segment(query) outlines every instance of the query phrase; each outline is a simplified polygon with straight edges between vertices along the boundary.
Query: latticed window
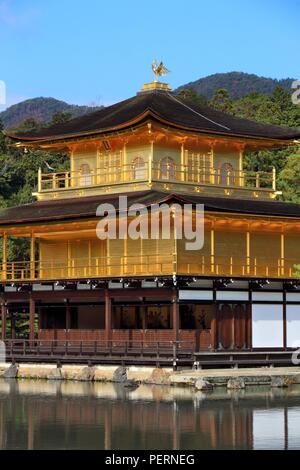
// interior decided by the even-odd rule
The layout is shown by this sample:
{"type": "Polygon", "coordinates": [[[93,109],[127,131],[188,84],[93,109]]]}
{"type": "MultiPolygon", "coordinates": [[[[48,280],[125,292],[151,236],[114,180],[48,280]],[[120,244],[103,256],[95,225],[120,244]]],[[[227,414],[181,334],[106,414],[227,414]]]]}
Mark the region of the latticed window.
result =
{"type": "Polygon", "coordinates": [[[233,166],[229,163],[223,163],[220,168],[220,185],[224,186],[229,185],[234,185],[234,171],[233,166]]]}
{"type": "Polygon", "coordinates": [[[133,162],[133,176],[134,180],[142,180],[146,178],[146,169],[144,160],[140,157],[137,157],[133,162]]]}
{"type": "Polygon", "coordinates": [[[100,156],[100,168],[103,169],[116,168],[120,168],[122,163],[122,152],[120,151],[118,152],[110,152],[102,153],[100,156]]]}
{"type": "Polygon", "coordinates": [[[85,163],[86,164],[82,164],[80,168],[80,176],[81,174],[80,180],[81,186],[88,186],[92,185],[92,178],[91,169],[89,164],[85,163]]]}
{"type": "Polygon", "coordinates": [[[211,176],[212,158],[211,154],[202,154],[198,153],[188,152],[187,165],[188,163],[188,169],[187,173],[189,181],[201,183],[211,183],[211,176]]]}
{"type": "Polygon", "coordinates": [[[101,182],[115,182],[119,180],[122,167],[122,151],[116,152],[109,152],[101,153],[99,158],[100,172],[100,178],[101,182]]]}
{"type": "Polygon", "coordinates": [[[166,157],[162,159],[160,163],[160,178],[164,180],[175,179],[175,163],[173,159],[169,157],[166,157]]]}

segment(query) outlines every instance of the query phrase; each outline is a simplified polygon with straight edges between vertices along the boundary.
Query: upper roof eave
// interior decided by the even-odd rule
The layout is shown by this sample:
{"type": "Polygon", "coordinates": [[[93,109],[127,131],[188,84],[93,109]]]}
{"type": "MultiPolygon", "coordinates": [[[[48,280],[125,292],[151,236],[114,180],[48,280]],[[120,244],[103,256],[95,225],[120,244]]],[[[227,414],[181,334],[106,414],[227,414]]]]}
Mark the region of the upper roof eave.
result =
{"type": "Polygon", "coordinates": [[[204,129],[202,130],[192,126],[186,126],[166,120],[149,108],[143,113],[136,117],[136,118],[116,126],[96,130],[77,132],[48,137],[37,137],[33,140],[32,137],[21,136],[5,133],[10,139],[15,141],[14,146],[38,146],[44,144],[53,144],[70,142],[75,139],[84,140],[87,138],[96,138],[104,135],[108,138],[110,133],[111,135],[121,131],[125,132],[133,127],[136,127],[140,124],[146,122],[148,117],[159,123],[166,125],[171,128],[187,132],[192,132],[200,135],[204,135],[212,137],[234,138],[271,143],[275,145],[292,145],[296,143],[298,139],[288,136],[284,138],[275,138],[253,135],[234,132],[230,132],[214,131],[210,129],[204,129]]]}

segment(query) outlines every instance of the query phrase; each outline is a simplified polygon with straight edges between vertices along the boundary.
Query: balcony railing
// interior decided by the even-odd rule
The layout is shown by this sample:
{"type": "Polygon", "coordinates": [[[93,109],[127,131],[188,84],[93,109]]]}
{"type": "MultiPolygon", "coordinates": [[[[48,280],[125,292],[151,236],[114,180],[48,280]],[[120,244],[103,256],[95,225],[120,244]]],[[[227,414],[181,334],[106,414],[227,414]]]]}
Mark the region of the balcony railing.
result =
{"type": "Polygon", "coordinates": [[[235,170],[231,171],[224,171],[214,168],[191,168],[187,166],[175,165],[177,166],[170,165],[162,167],[160,163],[154,163],[150,164],[145,162],[144,166],[126,165],[119,167],[111,167],[91,170],[89,174],[84,174],[78,171],[72,172],[64,172],[44,174],[39,170],[38,183],[38,192],[42,192],[64,190],[71,188],[86,188],[96,186],[109,185],[143,181],[152,182],[159,181],[167,183],[172,182],[199,185],[217,185],[221,187],[234,187],[247,188],[255,190],[276,190],[276,175],[275,168],[271,173],[261,172],[248,172],[235,170]]]}
{"type": "Polygon", "coordinates": [[[245,258],[210,256],[195,256],[195,261],[191,263],[174,254],[157,255],[119,257],[115,256],[88,259],[73,259],[68,262],[51,261],[19,262],[8,262],[2,265],[1,278],[2,282],[62,280],[71,279],[107,278],[172,275],[211,276],[270,278],[282,278],[286,279],[295,277],[295,268],[296,260],[282,259],[270,260],[262,258],[245,258]]]}

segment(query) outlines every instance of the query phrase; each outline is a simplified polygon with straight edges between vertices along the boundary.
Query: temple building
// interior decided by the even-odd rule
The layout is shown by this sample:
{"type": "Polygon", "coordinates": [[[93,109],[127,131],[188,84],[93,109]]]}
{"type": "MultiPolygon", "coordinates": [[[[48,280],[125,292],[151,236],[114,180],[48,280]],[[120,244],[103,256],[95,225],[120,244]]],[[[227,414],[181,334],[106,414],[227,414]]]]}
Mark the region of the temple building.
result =
{"type": "MultiPolygon", "coordinates": [[[[8,208],[0,210],[0,232],[3,239],[1,286],[2,339],[18,341],[18,333],[14,327],[16,316],[22,309],[29,312],[30,340],[40,346],[61,340],[71,347],[78,342],[95,342],[109,344],[111,348],[125,340],[128,347],[135,342],[145,346],[156,342],[158,348],[174,342],[183,348],[185,343],[196,352],[225,352],[288,351],[300,337],[300,286],[295,276],[295,265],[300,263],[300,205],[279,202],[275,169],[269,173],[248,173],[244,168],[244,152],[278,149],[299,144],[300,131],[248,121],[188,102],[172,92],[168,85],[157,81],[146,85],[132,98],[61,124],[30,133],[9,136],[17,147],[67,153],[70,159],[69,171],[46,173],[40,168],[35,192],[36,202],[19,207],[8,208]],[[176,239],[174,221],[169,239],[164,237],[161,222],[157,238],[98,239],[96,229],[100,219],[96,212],[100,204],[110,204],[118,208],[119,196],[127,196],[129,204],[143,204],[149,211],[156,204],[204,205],[204,246],[197,250],[187,250],[187,239],[176,239]],[[7,243],[10,237],[26,238],[31,242],[30,259],[20,262],[7,259],[7,243]],[[7,323],[11,322],[10,339],[7,334],[7,323]]],[[[128,224],[131,218],[119,210],[118,225],[125,216],[128,224]]]]}

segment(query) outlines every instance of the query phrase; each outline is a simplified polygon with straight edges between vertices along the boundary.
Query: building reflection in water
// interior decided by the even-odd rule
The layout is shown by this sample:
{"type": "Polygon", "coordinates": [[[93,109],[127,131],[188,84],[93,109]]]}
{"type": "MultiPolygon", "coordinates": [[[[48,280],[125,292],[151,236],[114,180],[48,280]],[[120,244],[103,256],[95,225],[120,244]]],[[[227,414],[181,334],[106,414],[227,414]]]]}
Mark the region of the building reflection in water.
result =
{"type": "Polygon", "coordinates": [[[205,395],[187,388],[141,386],[133,391],[114,384],[58,382],[2,381],[0,383],[0,449],[175,449],[300,449],[300,387],[294,387],[284,390],[264,388],[251,388],[246,391],[231,393],[222,388],[209,395],[205,395]]]}

